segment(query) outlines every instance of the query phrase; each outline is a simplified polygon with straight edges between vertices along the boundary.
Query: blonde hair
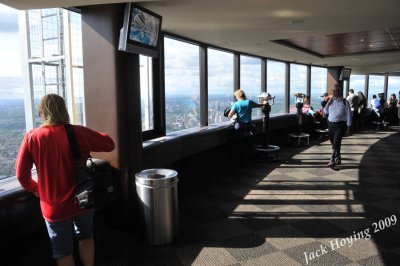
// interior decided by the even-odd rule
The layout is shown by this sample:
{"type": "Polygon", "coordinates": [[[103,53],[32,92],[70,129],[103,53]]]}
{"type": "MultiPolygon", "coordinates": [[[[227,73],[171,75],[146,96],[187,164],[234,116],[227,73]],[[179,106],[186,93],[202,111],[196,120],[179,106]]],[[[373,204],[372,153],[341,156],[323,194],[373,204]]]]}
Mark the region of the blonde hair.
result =
{"type": "Polygon", "coordinates": [[[42,125],[46,126],[63,125],[69,123],[69,115],[67,111],[66,106],[64,99],[60,96],[56,94],[46,94],[41,100],[39,104],[38,109],[39,114],[43,119],[42,125]]]}
{"type": "Polygon", "coordinates": [[[239,89],[235,91],[234,94],[236,97],[236,98],[241,99],[246,99],[246,97],[245,92],[241,89],[239,89]]]}

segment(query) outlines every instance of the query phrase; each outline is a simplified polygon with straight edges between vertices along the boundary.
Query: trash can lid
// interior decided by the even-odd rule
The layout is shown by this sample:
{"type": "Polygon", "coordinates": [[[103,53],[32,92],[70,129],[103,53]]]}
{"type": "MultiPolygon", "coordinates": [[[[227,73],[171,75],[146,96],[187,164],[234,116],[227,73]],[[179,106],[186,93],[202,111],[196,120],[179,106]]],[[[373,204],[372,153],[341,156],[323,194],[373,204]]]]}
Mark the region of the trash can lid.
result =
{"type": "Polygon", "coordinates": [[[178,182],[177,173],[176,171],[168,169],[147,169],[135,174],[136,185],[143,185],[153,187],[163,187],[170,186],[178,182]]]}

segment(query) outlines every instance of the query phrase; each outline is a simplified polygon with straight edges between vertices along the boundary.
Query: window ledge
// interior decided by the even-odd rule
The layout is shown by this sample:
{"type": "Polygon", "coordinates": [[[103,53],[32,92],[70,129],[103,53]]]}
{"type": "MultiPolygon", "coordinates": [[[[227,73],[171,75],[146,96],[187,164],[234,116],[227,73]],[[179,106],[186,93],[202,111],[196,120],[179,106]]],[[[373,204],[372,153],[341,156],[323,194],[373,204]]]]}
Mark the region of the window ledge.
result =
{"type": "Polygon", "coordinates": [[[222,123],[210,125],[209,126],[192,128],[178,131],[169,133],[165,136],[149,140],[143,142],[143,147],[145,148],[152,145],[163,143],[174,140],[175,139],[182,138],[190,136],[205,134],[222,130],[229,128],[229,127],[232,123],[231,121],[227,121],[222,123]]]}

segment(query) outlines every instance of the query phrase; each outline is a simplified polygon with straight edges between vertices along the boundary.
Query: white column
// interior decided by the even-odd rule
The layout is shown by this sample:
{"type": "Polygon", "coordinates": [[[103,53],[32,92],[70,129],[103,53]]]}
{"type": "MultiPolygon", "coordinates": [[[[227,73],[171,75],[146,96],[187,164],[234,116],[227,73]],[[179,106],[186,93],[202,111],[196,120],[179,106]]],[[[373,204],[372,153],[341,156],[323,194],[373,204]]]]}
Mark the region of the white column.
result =
{"type": "Polygon", "coordinates": [[[32,77],[31,72],[28,61],[29,61],[30,49],[30,45],[28,41],[30,37],[29,36],[29,28],[27,16],[28,16],[28,11],[18,11],[19,23],[19,28],[21,51],[21,66],[23,78],[24,98],[25,119],[26,125],[26,129],[27,131],[33,128],[34,115],[33,110],[33,92],[32,77]]]}
{"type": "Polygon", "coordinates": [[[66,91],[68,106],[67,106],[70,117],[70,123],[75,124],[79,122],[75,114],[75,101],[73,83],[72,66],[71,43],[70,28],[69,11],[64,9],[62,14],[63,20],[63,40],[60,41],[64,43],[65,67],[65,77],[66,91]]]}

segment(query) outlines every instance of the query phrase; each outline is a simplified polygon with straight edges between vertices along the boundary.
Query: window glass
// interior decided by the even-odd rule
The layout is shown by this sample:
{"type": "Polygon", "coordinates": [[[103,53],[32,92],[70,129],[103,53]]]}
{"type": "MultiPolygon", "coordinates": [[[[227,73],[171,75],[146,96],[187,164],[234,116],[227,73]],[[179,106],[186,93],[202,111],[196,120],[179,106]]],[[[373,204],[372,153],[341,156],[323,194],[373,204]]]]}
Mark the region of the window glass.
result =
{"type": "Polygon", "coordinates": [[[389,76],[388,79],[388,92],[387,99],[389,99],[391,94],[395,94],[396,95],[396,99],[399,99],[400,97],[400,77],[398,76],[389,76]]]}
{"type": "Polygon", "coordinates": [[[365,93],[365,75],[351,75],[350,78],[350,89],[353,89],[355,93],[358,93],[359,91],[363,92],[364,95],[365,93]]]}
{"type": "Polygon", "coordinates": [[[343,97],[347,97],[348,95],[348,80],[343,80],[343,97]]]}
{"type": "Polygon", "coordinates": [[[321,108],[321,95],[322,95],[327,92],[327,69],[325,68],[312,66],[311,69],[311,94],[310,101],[311,107],[312,105],[315,110],[321,108]]]}
{"type": "MultiPolygon", "coordinates": [[[[17,10],[11,8],[0,4],[1,11],[1,16],[8,14],[2,18],[1,23],[6,23],[7,27],[7,31],[0,31],[0,113],[0,179],[16,175],[14,169],[17,152],[26,131],[24,104],[24,89],[21,65],[20,38],[18,28],[18,19],[17,10]]],[[[3,188],[0,184],[0,191],[8,188],[3,188]]]]}
{"type": "Polygon", "coordinates": [[[285,111],[285,104],[286,70],[286,63],[271,60],[267,60],[267,92],[274,96],[275,96],[275,102],[271,109],[271,114],[284,113],[285,111]]]}
{"type": "Polygon", "coordinates": [[[142,131],[145,131],[154,129],[153,104],[153,93],[152,70],[152,58],[146,56],[140,55],[139,60],[140,58],[140,81],[141,111],[142,127],[142,131]]]}
{"type": "MultiPolygon", "coordinates": [[[[253,57],[245,56],[240,56],[240,89],[244,90],[247,99],[252,100],[258,103],[257,95],[259,95],[261,91],[261,59],[253,57]]],[[[252,118],[261,117],[261,108],[254,108],[252,112],[252,118]]]]}
{"type": "Polygon", "coordinates": [[[384,76],[372,75],[370,75],[369,78],[369,88],[368,95],[369,99],[372,99],[372,95],[376,95],[378,98],[378,93],[384,93],[384,76]]]}
{"type": "Polygon", "coordinates": [[[46,94],[55,93],[65,98],[71,120],[75,124],[85,124],[82,48],[81,15],[73,12],[57,8],[23,11],[25,16],[21,16],[21,22],[25,24],[27,30],[19,32],[23,27],[19,27],[17,10],[0,5],[3,11],[7,13],[8,32],[0,32],[0,58],[5,59],[0,61],[0,178],[15,176],[14,168],[16,155],[23,137],[26,131],[41,124],[37,109],[40,99],[46,94]],[[22,35],[26,38],[27,47],[20,47],[22,35]],[[23,67],[27,69],[25,77],[22,73],[21,62],[23,67]],[[25,93],[30,101],[24,104],[24,95],[25,93]],[[66,63],[66,58],[70,58],[69,64],[66,63]],[[21,53],[21,49],[28,49],[22,53],[21,53]]]}
{"type": "Polygon", "coordinates": [[[304,65],[294,64],[290,64],[290,85],[289,100],[290,98],[289,112],[293,113],[297,112],[297,110],[295,106],[295,98],[294,94],[299,93],[307,94],[307,67],[304,65]]]}
{"type": "Polygon", "coordinates": [[[82,23],[81,14],[74,12],[66,12],[69,18],[70,36],[71,62],[71,72],[72,80],[73,100],[74,106],[73,113],[74,123],[84,125],[86,124],[85,110],[84,91],[83,65],[82,42],[82,23]]]}
{"type": "Polygon", "coordinates": [[[229,120],[229,118],[224,117],[223,112],[225,108],[230,107],[233,102],[234,96],[233,97],[234,85],[234,58],[233,54],[212,49],[208,49],[208,124],[220,123],[229,120]]]}
{"type": "Polygon", "coordinates": [[[164,42],[165,70],[165,99],[166,131],[167,133],[200,126],[200,83],[199,46],[165,37],[164,42]]]}
{"type": "MultiPolygon", "coordinates": [[[[25,120],[23,96],[15,93],[11,95],[2,94],[0,100],[0,179],[15,175],[15,171],[14,169],[17,152],[26,131],[25,128],[25,120]]],[[[7,85],[13,84],[15,85],[20,84],[20,79],[8,77],[0,77],[1,83],[7,85]]]]}

